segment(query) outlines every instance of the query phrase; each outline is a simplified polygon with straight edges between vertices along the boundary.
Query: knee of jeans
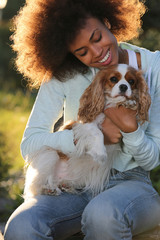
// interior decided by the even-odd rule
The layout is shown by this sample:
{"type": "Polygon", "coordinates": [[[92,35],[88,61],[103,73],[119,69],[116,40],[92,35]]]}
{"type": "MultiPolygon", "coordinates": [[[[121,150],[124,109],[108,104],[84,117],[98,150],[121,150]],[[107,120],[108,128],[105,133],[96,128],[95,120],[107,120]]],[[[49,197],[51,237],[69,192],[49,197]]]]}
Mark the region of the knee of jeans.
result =
{"type": "Polygon", "coordinates": [[[27,234],[29,237],[29,234],[32,228],[31,223],[28,217],[25,212],[24,212],[17,214],[13,214],[8,221],[6,225],[5,230],[4,237],[5,235],[5,240],[13,240],[11,239],[21,240],[25,238],[26,240],[30,238],[27,237],[27,234]]]}
{"type": "Polygon", "coordinates": [[[91,227],[92,229],[101,230],[103,229],[103,224],[105,224],[105,228],[106,232],[110,232],[113,230],[114,232],[113,226],[115,226],[115,224],[121,228],[123,224],[123,220],[122,222],[123,217],[121,212],[117,209],[113,202],[101,199],[97,199],[95,198],[87,205],[83,213],[82,218],[82,230],[86,228],[87,228],[91,227]]]}

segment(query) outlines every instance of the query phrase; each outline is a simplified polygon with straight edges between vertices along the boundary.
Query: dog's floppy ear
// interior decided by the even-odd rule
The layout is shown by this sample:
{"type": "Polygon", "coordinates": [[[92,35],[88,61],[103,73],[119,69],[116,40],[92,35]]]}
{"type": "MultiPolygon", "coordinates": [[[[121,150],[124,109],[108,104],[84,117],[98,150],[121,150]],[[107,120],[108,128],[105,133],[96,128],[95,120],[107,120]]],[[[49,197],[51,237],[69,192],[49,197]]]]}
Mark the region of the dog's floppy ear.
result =
{"type": "Polygon", "coordinates": [[[97,73],[93,81],[89,86],[84,92],[80,99],[80,105],[78,115],[78,119],[83,122],[91,122],[102,112],[103,112],[105,104],[104,88],[105,78],[105,72],[102,70],[97,73]]]}
{"type": "Polygon", "coordinates": [[[148,87],[146,82],[145,79],[144,79],[141,71],[138,71],[136,75],[137,75],[138,83],[138,95],[139,101],[138,99],[139,104],[138,109],[138,114],[140,122],[143,123],[146,121],[148,121],[148,111],[151,103],[151,99],[148,91],[148,87]]]}

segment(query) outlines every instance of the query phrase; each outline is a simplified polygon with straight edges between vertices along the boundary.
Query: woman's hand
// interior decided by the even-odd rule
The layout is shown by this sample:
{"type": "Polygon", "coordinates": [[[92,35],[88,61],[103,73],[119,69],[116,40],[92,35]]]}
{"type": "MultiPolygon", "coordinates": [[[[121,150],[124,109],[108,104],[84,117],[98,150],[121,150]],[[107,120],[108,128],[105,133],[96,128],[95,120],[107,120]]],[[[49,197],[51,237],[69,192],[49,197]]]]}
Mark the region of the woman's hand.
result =
{"type": "Polygon", "coordinates": [[[102,131],[104,135],[104,143],[107,144],[114,144],[119,142],[122,136],[120,130],[124,132],[129,133],[137,130],[138,126],[136,119],[136,111],[120,106],[120,107],[113,108],[109,108],[104,111],[104,114],[107,116],[102,124],[102,131]]]}
{"type": "Polygon", "coordinates": [[[102,127],[102,131],[104,135],[104,144],[106,145],[110,144],[114,144],[118,143],[121,139],[122,135],[121,135],[119,127],[117,127],[107,116],[101,126],[102,127]]]}
{"type": "Polygon", "coordinates": [[[104,113],[105,113],[106,117],[110,119],[120,130],[126,133],[129,133],[137,130],[138,126],[136,118],[136,111],[131,109],[120,106],[121,107],[110,108],[106,109],[104,113]]]}

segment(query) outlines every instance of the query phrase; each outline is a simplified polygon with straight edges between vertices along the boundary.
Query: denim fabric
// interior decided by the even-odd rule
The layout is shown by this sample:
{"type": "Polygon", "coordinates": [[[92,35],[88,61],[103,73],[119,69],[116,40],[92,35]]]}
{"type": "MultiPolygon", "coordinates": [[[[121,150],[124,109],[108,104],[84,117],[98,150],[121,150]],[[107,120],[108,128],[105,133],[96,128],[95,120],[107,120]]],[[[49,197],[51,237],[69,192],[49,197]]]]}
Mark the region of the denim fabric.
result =
{"type": "Polygon", "coordinates": [[[153,228],[160,223],[160,198],[152,186],[149,177],[149,173],[139,167],[125,172],[119,172],[115,171],[110,178],[109,184],[106,185],[106,190],[93,198],[89,192],[76,194],[72,194],[64,193],[58,196],[53,196],[41,195],[22,204],[11,216],[6,226],[5,235],[5,240],[44,240],[59,240],[64,239],[80,231],[82,226],[82,230],[85,235],[85,240],[131,240],[132,236],[153,228]]]}

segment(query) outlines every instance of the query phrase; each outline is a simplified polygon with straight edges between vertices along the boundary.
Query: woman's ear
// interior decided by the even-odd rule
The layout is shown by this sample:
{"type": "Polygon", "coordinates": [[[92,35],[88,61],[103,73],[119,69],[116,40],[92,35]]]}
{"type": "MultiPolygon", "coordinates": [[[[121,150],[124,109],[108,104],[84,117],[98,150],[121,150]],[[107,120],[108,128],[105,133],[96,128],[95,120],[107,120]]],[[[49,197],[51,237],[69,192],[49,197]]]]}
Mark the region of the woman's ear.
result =
{"type": "Polygon", "coordinates": [[[109,19],[105,19],[104,22],[108,29],[110,30],[111,29],[111,25],[109,21],[107,20],[109,19]]]}
{"type": "Polygon", "coordinates": [[[85,91],[80,99],[80,105],[78,115],[78,120],[82,121],[84,123],[88,122],[92,122],[99,114],[103,112],[105,104],[104,87],[104,79],[103,75],[105,75],[101,72],[98,72],[93,81],[90,85],[85,91]]]}

